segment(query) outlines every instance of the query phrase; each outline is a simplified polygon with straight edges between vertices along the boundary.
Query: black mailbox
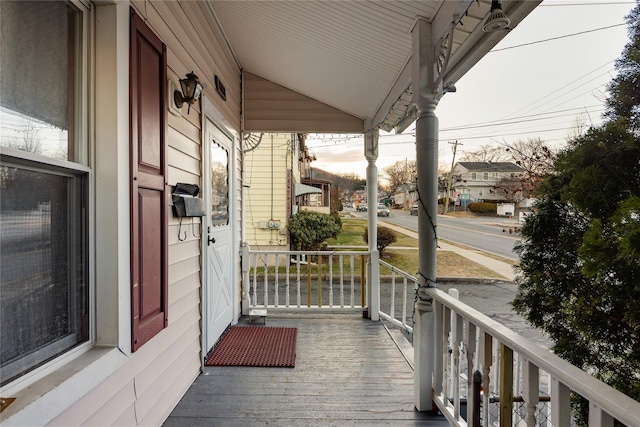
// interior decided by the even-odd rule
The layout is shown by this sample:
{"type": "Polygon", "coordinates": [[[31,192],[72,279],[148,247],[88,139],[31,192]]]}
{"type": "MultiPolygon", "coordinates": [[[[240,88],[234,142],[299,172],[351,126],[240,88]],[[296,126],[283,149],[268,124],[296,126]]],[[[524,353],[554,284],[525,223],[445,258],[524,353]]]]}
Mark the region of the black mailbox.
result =
{"type": "Polygon", "coordinates": [[[203,199],[196,197],[199,193],[200,189],[198,185],[194,184],[177,183],[172,193],[172,198],[175,215],[178,217],[201,217],[206,215],[205,205],[203,199]]]}

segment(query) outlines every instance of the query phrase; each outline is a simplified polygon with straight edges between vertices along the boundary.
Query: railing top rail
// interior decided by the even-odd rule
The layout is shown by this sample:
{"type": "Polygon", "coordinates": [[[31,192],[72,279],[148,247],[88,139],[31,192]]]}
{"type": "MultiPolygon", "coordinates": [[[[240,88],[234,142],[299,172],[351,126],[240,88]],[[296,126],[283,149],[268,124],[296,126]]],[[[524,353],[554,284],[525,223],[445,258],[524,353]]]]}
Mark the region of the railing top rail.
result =
{"type": "Polygon", "coordinates": [[[417,282],[418,281],[417,277],[411,275],[384,261],[380,260],[379,259],[379,264],[408,279],[409,280],[415,281],[417,282]]]}
{"type": "Polygon", "coordinates": [[[505,326],[493,320],[449,295],[444,291],[434,288],[423,288],[428,295],[448,307],[461,316],[509,347],[534,364],[556,378],[571,389],[602,408],[607,413],[626,425],[640,426],[640,403],[597,379],[549,351],[528,340],[505,326]]]}
{"type": "Polygon", "coordinates": [[[280,251],[276,250],[259,250],[249,249],[249,254],[272,254],[297,255],[312,255],[316,256],[321,255],[344,255],[348,256],[353,255],[370,255],[370,251],[343,251],[339,250],[325,251],[294,251],[284,250],[280,251]]]}

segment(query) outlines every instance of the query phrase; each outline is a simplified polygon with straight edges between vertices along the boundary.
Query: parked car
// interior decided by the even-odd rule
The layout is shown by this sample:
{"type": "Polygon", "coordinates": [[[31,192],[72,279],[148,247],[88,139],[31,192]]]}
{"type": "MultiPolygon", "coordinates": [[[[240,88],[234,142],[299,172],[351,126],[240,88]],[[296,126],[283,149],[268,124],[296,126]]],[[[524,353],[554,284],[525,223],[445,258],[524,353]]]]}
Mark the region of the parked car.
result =
{"type": "Polygon", "coordinates": [[[377,207],[377,216],[384,216],[389,217],[390,212],[388,208],[383,204],[378,204],[377,207]]]}
{"type": "Polygon", "coordinates": [[[361,203],[357,206],[356,210],[359,212],[366,212],[367,210],[367,204],[365,203],[361,203]]]}
{"type": "Polygon", "coordinates": [[[410,215],[418,215],[418,204],[416,203],[414,203],[410,209],[410,215]]]}

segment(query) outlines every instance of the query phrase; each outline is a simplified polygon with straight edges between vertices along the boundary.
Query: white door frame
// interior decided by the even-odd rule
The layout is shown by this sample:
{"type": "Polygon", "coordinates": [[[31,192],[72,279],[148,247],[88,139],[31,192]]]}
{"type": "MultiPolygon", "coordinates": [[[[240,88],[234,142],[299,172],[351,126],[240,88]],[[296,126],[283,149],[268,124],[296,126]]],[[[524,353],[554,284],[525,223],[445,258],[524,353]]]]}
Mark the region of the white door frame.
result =
{"type": "MultiPolygon", "coordinates": [[[[229,219],[229,225],[231,229],[231,244],[233,248],[232,282],[233,286],[232,297],[232,324],[236,324],[240,314],[239,306],[240,302],[239,255],[238,209],[237,192],[238,184],[237,180],[241,178],[237,176],[237,154],[236,147],[238,143],[237,132],[206,97],[202,95],[202,126],[201,133],[202,155],[202,195],[207,203],[209,197],[207,193],[208,187],[205,180],[209,173],[205,168],[210,148],[207,136],[208,131],[207,126],[208,121],[212,122],[217,128],[231,140],[231,145],[229,155],[229,219]]],[[[206,316],[208,312],[209,297],[208,280],[208,251],[213,249],[208,244],[208,239],[206,225],[210,219],[205,219],[202,224],[201,241],[201,302],[202,306],[201,327],[201,356],[202,369],[204,365],[204,358],[209,350],[207,340],[207,321],[206,316]]]]}

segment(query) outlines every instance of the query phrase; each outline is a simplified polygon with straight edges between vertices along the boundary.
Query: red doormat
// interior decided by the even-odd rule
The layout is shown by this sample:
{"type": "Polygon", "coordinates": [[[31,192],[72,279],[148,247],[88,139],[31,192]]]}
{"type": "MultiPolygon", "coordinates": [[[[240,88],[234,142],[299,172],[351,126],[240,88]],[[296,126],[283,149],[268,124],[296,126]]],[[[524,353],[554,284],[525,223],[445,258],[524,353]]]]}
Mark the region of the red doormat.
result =
{"type": "Polygon", "coordinates": [[[216,345],[205,361],[205,366],[241,366],[264,367],[295,367],[297,328],[254,326],[232,326],[216,345]]]}

